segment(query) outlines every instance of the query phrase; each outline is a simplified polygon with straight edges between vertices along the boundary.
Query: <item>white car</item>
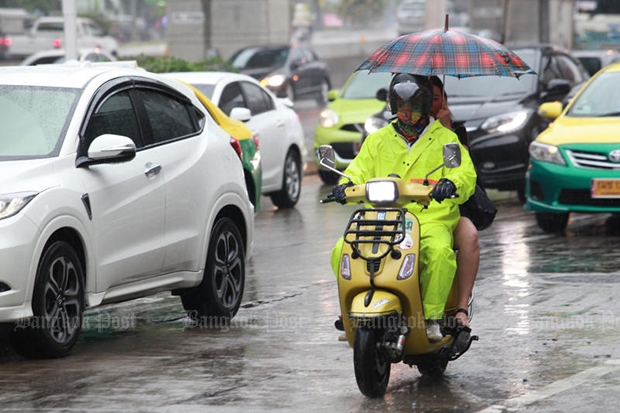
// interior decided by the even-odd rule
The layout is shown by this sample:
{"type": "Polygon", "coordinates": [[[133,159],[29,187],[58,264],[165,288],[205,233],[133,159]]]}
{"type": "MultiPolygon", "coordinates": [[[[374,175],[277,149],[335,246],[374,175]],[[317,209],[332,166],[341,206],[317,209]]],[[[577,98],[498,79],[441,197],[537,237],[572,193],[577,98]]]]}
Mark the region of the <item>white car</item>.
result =
{"type": "Polygon", "coordinates": [[[300,197],[303,174],[302,162],[306,151],[304,141],[303,129],[297,113],[293,109],[293,104],[288,98],[278,98],[252,77],[241,74],[225,72],[177,72],[164,75],[193,85],[232,118],[244,121],[246,125],[258,139],[260,149],[262,166],[262,194],[270,196],[273,204],[280,208],[293,208],[300,197]]]}
{"type": "Polygon", "coordinates": [[[254,214],[246,189],[240,159],[231,144],[230,138],[214,121],[189,87],[148,72],[111,63],[0,67],[0,177],[0,326],[13,323],[8,339],[17,352],[28,357],[59,357],[68,353],[79,336],[84,311],[103,304],[127,300],[168,290],[179,296],[189,316],[198,322],[218,316],[227,321],[237,313],[244,292],[246,260],[252,255],[254,214]]]}
{"type": "MultiPolygon", "coordinates": [[[[50,50],[40,51],[33,54],[24,59],[21,64],[23,66],[30,66],[44,64],[49,64],[62,63],[66,61],[66,53],[64,49],[52,49],[50,50]]],[[[77,61],[82,62],[88,61],[95,62],[103,62],[116,61],[117,59],[111,54],[99,48],[93,48],[89,49],[82,49],[78,51],[77,61]]]]}

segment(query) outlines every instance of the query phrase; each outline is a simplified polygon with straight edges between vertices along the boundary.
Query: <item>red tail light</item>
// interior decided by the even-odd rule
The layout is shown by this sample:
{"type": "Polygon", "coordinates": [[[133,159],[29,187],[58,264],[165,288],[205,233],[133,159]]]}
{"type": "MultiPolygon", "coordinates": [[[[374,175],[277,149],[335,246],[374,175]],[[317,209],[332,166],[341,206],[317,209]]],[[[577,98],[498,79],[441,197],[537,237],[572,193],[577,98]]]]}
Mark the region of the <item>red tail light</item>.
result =
{"type": "Polygon", "coordinates": [[[5,46],[10,46],[11,42],[11,38],[6,37],[4,38],[0,37],[0,46],[4,45],[5,46]]]}
{"type": "Polygon", "coordinates": [[[230,137],[230,143],[233,148],[241,160],[243,160],[242,152],[240,144],[238,140],[232,137],[230,137]]]}
{"type": "Polygon", "coordinates": [[[56,48],[61,48],[62,46],[62,41],[59,39],[54,39],[53,42],[53,47],[56,48]]]}

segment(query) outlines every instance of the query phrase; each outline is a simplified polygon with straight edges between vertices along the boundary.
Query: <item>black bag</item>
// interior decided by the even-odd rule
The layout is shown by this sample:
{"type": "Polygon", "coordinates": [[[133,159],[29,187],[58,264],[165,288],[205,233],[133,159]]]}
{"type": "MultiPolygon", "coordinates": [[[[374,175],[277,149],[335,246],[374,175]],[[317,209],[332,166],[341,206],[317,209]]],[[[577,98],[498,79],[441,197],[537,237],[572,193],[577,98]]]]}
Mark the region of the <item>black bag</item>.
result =
{"type": "Polygon", "coordinates": [[[478,185],[476,185],[475,193],[463,204],[460,207],[461,215],[470,219],[479,231],[486,229],[491,225],[496,215],[497,210],[493,203],[489,198],[484,189],[478,185]]]}

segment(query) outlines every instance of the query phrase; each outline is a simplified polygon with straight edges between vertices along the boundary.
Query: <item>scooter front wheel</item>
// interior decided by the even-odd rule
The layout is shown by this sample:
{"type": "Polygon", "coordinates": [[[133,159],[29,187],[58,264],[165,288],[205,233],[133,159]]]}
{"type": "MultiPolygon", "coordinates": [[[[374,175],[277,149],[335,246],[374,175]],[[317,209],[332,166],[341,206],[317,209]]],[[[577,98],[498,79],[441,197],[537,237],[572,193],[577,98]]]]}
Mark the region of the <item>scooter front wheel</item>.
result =
{"type": "Polygon", "coordinates": [[[363,326],[358,326],[355,333],[354,342],[354,367],[357,384],[362,394],[368,397],[382,397],[385,393],[389,379],[391,367],[391,363],[383,352],[379,351],[378,346],[379,341],[377,336],[379,331],[375,329],[363,326]]]}

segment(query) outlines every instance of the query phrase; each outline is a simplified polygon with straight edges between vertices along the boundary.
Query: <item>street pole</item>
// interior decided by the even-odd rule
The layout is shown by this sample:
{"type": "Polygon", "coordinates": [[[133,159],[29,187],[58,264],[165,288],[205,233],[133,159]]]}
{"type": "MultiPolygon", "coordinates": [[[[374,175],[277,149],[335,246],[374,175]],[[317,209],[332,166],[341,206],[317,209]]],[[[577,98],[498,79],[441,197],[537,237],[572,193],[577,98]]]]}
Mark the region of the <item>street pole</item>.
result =
{"type": "Polygon", "coordinates": [[[76,20],[77,16],[76,5],[75,0],[62,0],[62,7],[64,19],[64,42],[63,46],[65,50],[67,60],[76,60],[78,56],[77,49],[77,24],[76,20]]]}
{"type": "Polygon", "coordinates": [[[431,1],[426,1],[425,28],[426,30],[444,28],[445,16],[446,15],[445,0],[435,0],[431,1]]]}

